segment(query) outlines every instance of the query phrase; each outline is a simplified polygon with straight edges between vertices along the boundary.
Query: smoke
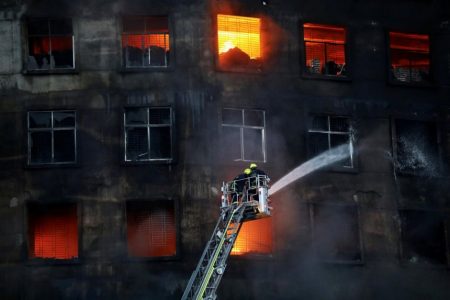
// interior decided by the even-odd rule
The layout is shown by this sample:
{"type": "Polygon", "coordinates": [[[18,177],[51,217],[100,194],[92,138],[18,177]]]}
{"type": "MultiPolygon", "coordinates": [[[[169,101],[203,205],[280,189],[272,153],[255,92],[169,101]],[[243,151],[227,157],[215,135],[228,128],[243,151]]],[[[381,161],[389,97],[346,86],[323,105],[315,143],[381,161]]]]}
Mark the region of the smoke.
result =
{"type": "Polygon", "coordinates": [[[272,185],[272,186],[269,190],[269,196],[274,194],[291,183],[317,170],[340,161],[350,156],[350,152],[347,150],[349,149],[347,144],[343,144],[343,145],[336,147],[324,152],[302,164],[284,176],[272,185]]]}

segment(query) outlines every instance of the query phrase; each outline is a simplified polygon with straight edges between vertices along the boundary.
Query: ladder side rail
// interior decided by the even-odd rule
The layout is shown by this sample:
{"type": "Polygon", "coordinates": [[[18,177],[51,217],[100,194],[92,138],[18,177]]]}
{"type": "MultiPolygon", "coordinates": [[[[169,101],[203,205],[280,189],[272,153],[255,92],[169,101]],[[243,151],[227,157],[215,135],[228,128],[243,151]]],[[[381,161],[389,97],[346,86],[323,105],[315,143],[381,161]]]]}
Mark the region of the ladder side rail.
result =
{"type": "MultiPolygon", "coordinates": [[[[195,285],[195,281],[202,278],[205,274],[200,274],[205,260],[209,260],[208,258],[210,250],[212,245],[215,241],[215,238],[219,228],[220,228],[220,226],[223,221],[222,216],[221,214],[217,223],[209,241],[208,241],[206,246],[198,263],[196,268],[192,274],[187,286],[183,294],[182,299],[183,300],[188,299],[189,295],[193,289],[195,285]]],[[[232,209],[227,209],[230,210],[232,209]]]]}
{"type": "Polygon", "coordinates": [[[215,299],[216,295],[216,291],[225,272],[227,265],[227,261],[231,252],[243,223],[242,220],[245,207],[243,207],[239,214],[239,216],[237,221],[238,225],[236,230],[232,234],[229,241],[225,246],[216,264],[216,268],[222,268],[221,272],[216,272],[214,277],[210,283],[207,287],[207,291],[205,293],[205,299],[215,299]]]}
{"type": "Polygon", "coordinates": [[[206,273],[203,279],[200,287],[196,294],[194,296],[195,299],[203,299],[203,296],[211,278],[213,274],[214,269],[214,265],[215,266],[221,250],[226,239],[226,233],[233,219],[234,215],[242,209],[243,209],[244,205],[240,204],[238,207],[232,210],[228,220],[227,226],[224,229],[224,231],[218,247],[216,247],[214,254],[208,265],[208,268],[206,273]]]}

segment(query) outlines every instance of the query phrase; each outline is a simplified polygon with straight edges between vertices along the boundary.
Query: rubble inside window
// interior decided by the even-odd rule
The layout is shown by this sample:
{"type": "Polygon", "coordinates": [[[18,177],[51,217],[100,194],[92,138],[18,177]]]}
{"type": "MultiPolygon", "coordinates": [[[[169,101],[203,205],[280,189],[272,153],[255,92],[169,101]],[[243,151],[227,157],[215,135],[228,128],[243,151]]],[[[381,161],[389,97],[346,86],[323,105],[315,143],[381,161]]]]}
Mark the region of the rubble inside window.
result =
{"type": "Polygon", "coordinates": [[[272,242],[272,218],[265,218],[246,222],[243,223],[231,252],[231,255],[247,255],[251,254],[264,255],[268,255],[272,254],[273,247],[272,242]]]}
{"type": "Polygon", "coordinates": [[[441,264],[448,265],[449,263],[447,256],[449,251],[446,239],[447,231],[445,218],[442,213],[426,211],[408,210],[400,211],[401,225],[402,251],[402,259],[413,264],[421,263],[426,264],[441,264]]]}
{"type": "Polygon", "coordinates": [[[351,118],[339,116],[320,115],[316,115],[311,118],[310,129],[308,130],[309,138],[309,151],[311,158],[333,148],[344,144],[348,145],[348,152],[349,154],[347,158],[339,162],[337,166],[348,168],[354,168],[354,139],[351,118]]]}
{"type": "Polygon", "coordinates": [[[395,81],[406,83],[425,83],[430,81],[430,63],[429,36],[424,34],[410,34],[395,32],[389,32],[391,64],[391,74],[395,81]]]}
{"type": "Polygon", "coordinates": [[[174,202],[163,202],[133,201],[127,203],[126,213],[127,215],[127,243],[129,256],[134,257],[165,257],[177,255],[176,242],[176,228],[174,202]]]}
{"type": "Polygon", "coordinates": [[[232,159],[236,161],[260,161],[264,162],[266,160],[265,145],[265,112],[261,110],[239,109],[225,108],[222,112],[222,136],[226,145],[231,145],[227,149],[227,155],[232,159]]]}
{"type": "Polygon", "coordinates": [[[403,120],[397,119],[395,122],[395,139],[394,143],[395,147],[395,164],[398,171],[405,173],[419,175],[429,175],[431,176],[439,174],[439,156],[437,130],[436,125],[432,122],[426,122],[411,120],[403,120]]]}
{"type": "Polygon", "coordinates": [[[76,163],[76,115],[74,111],[34,111],[28,113],[28,162],[30,165],[47,164],[53,164],[76,163]]]}
{"type": "Polygon", "coordinates": [[[75,67],[74,46],[74,38],[71,19],[31,19],[27,22],[28,44],[28,49],[27,70],[31,71],[38,70],[73,69],[75,67]]]}
{"type": "Polygon", "coordinates": [[[260,19],[257,18],[218,14],[217,16],[218,44],[219,64],[221,68],[227,69],[240,68],[259,69],[262,65],[262,61],[260,35],[260,19]]]}
{"type": "Polygon", "coordinates": [[[163,67],[167,67],[169,64],[169,56],[170,50],[168,17],[164,16],[150,16],[148,17],[127,17],[123,19],[122,44],[124,66],[128,68],[163,67]]]}
{"type": "Polygon", "coordinates": [[[310,204],[310,210],[311,228],[313,248],[320,259],[331,262],[356,263],[362,262],[363,258],[361,240],[359,225],[359,215],[357,206],[353,205],[312,204],[310,204]]]}
{"type": "Polygon", "coordinates": [[[30,204],[28,208],[28,225],[29,247],[29,256],[33,258],[58,259],[73,259],[78,257],[78,232],[77,209],[76,204],[30,204]]]}
{"type": "Polygon", "coordinates": [[[157,108],[149,107],[138,107],[134,108],[127,108],[124,115],[125,129],[125,161],[137,161],[172,160],[172,125],[171,108],[167,107],[161,107],[157,108]]]}
{"type": "Polygon", "coordinates": [[[320,24],[305,23],[303,26],[305,49],[305,60],[306,72],[309,74],[315,74],[342,77],[347,76],[346,59],[346,54],[345,50],[346,44],[346,32],[343,27],[339,27],[320,24]]]}

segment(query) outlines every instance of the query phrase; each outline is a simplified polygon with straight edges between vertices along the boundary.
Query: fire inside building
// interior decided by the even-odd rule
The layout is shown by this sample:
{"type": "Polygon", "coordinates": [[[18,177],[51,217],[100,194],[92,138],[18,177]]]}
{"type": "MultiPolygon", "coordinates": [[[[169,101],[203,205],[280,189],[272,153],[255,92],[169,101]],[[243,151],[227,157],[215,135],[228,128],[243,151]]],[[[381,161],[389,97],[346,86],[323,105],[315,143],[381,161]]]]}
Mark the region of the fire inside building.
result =
{"type": "Polygon", "coordinates": [[[0,0],[0,294],[2,299],[181,299],[192,299],[450,299],[450,190],[449,179],[450,141],[450,3],[446,0],[343,0],[260,1],[256,0],[79,0],[0,0]],[[253,163],[268,175],[261,187],[266,193],[245,202],[243,196],[226,198],[230,181],[253,163]],[[213,268],[201,269],[201,257],[217,236],[221,250],[208,258],[221,263],[213,268]],[[257,210],[249,217],[236,203],[255,209],[270,200],[271,211],[257,210]],[[196,274],[203,274],[214,281],[214,290],[193,280],[196,274]],[[226,219],[233,227],[216,228],[226,219]]]}

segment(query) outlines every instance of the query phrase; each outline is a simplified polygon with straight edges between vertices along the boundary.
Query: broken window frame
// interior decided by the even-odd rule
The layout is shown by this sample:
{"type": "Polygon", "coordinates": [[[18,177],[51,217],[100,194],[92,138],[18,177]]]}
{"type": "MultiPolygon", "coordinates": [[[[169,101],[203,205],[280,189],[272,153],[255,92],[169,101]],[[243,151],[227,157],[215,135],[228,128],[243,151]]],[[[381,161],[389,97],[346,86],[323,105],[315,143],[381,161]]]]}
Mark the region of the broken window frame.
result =
{"type": "MultiPolygon", "coordinates": [[[[263,18],[259,16],[249,15],[239,15],[228,13],[219,13],[214,16],[215,34],[214,53],[216,70],[221,71],[227,72],[250,73],[260,73],[264,72],[264,42],[263,28],[264,24],[263,18]],[[219,42],[219,20],[218,22],[219,15],[230,17],[237,17],[259,19],[259,37],[260,51],[259,64],[253,65],[247,65],[241,66],[237,65],[233,66],[224,66],[220,63],[219,42]]],[[[248,31],[247,34],[251,34],[248,31]]]]}
{"type": "Polygon", "coordinates": [[[440,129],[436,120],[411,118],[398,116],[399,117],[391,117],[391,133],[392,147],[393,157],[394,171],[398,174],[404,175],[419,176],[426,176],[426,172],[420,171],[422,170],[417,171],[401,170],[398,166],[398,150],[397,141],[399,137],[397,132],[397,128],[396,121],[408,121],[422,123],[430,123],[434,124],[436,132],[436,154],[437,156],[436,161],[437,167],[435,176],[439,176],[443,171],[442,160],[443,162],[442,156],[441,133],[440,129]]]}
{"type": "Polygon", "coordinates": [[[126,253],[128,260],[137,261],[166,261],[175,260],[180,257],[180,226],[179,205],[177,199],[152,199],[150,200],[136,199],[125,201],[125,209],[124,236],[126,247],[126,253]],[[129,249],[128,223],[128,219],[132,211],[138,211],[137,207],[141,212],[144,210],[151,213],[155,209],[166,209],[164,208],[172,209],[173,211],[175,238],[175,253],[172,255],[150,256],[146,256],[132,255],[129,249]]]}
{"type": "MultiPolygon", "coordinates": [[[[169,16],[165,15],[149,15],[147,16],[126,16],[122,17],[121,28],[121,41],[122,63],[122,67],[124,71],[147,70],[162,70],[169,69],[171,65],[170,62],[173,61],[173,46],[171,30],[170,20],[169,16]],[[150,36],[156,34],[164,34],[164,40],[168,39],[167,40],[168,44],[168,52],[165,53],[164,57],[165,61],[165,65],[157,65],[145,64],[145,52],[142,53],[142,61],[141,65],[130,65],[129,62],[128,49],[125,47],[123,45],[126,36],[131,35],[142,35],[141,45],[143,48],[145,37],[150,36]],[[167,19],[167,32],[160,31],[156,30],[147,29],[147,20],[153,17],[161,18],[164,17],[167,19]],[[126,32],[124,29],[124,24],[126,19],[134,19],[135,21],[141,19],[143,24],[144,30],[142,31],[134,31],[126,32]]],[[[150,48],[149,51],[149,60],[151,60],[150,48]]]]}
{"type": "MultiPolygon", "coordinates": [[[[431,35],[428,33],[409,32],[397,30],[388,30],[386,33],[386,39],[388,47],[388,61],[387,65],[388,75],[388,82],[391,84],[409,86],[428,86],[432,85],[433,80],[432,76],[433,70],[433,66],[431,52],[432,41],[431,40],[431,35]],[[393,58],[391,42],[391,33],[395,34],[414,35],[423,35],[428,36],[428,57],[429,63],[428,74],[428,78],[421,81],[402,81],[396,78],[393,73],[392,64],[392,58],[393,58]]],[[[414,50],[403,50],[409,54],[414,53],[414,50]]],[[[412,73],[412,69],[410,66],[409,71],[409,75],[412,79],[411,71],[412,73]]]]}
{"type": "Polygon", "coordinates": [[[124,140],[123,138],[124,148],[124,162],[128,164],[151,163],[170,163],[174,161],[174,141],[173,137],[174,135],[173,128],[174,120],[173,111],[171,106],[129,106],[124,109],[123,116],[124,140]],[[147,130],[148,155],[148,159],[133,160],[127,158],[127,136],[128,138],[127,129],[131,128],[146,128],[147,130]],[[151,158],[151,133],[150,135],[151,128],[161,128],[163,127],[169,127],[170,131],[170,157],[164,158],[151,158]],[[147,124],[131,125],[126,123],[126,114],[128,109],[146,109],[147,120],[147,124]],[[170,119],[168,124],[150,124],[150,109],[168,109],[170,119]]]}
{"type": "Polygon", "coordinates": [[[25,211],[26,219],[25,223],[26,233],[25,232],[26,240],[26,258],[29,264],[78,264],[82,258],[82,225],[80,221],[81,207],[76,201],[54,202],[55,201],[46,202],[30,201],[25,206],[25,211]],[[30,230],[32,225],[32,218],[41,213],[55,208],[58,209],[74,209],[76,214],[76,224],[77,235],[76,239],[77,247],[77,256],[70,258],[58,258],[48,257],[32,256],[32,245],[35,243],[30,240],[35,236],[30,230]]]}
{"type": "Polygon", "coordinates": [[[331,136],[334,135],[348,136],[349,142],[349,148],[350,154],[349,158],[351,162],[350,166],[341,165],[339,162],[330,167],[332,169],[338,171],[353,170],[354,172],[357,168],[357,163],[355,145],[356,142],[352,133],[354,125],[353,119],[351,117],[343,115],[317,114],[315,114],[310,116],[310,122],[308,128],[308,149],[309,157],[313,157],[310,149],[312,141],[310,135],[311,133],[327,135],[328,147],[326,151],[332,149],[331,144],[331,136]],[[331,118],[341,118],[348,119],[349,128],[349,132],[341,131],[331,131],[331,118]],[[328,130],[311,129],[312,125],[311,123],[314,117],[327,117],[327,124],[328,130]]]}
{"type": "MultiPolygon", "coordinates": [[[[413,265],[423,266],[442,267],[449,268],[450,266],[450,217],[446,214],[439,210],[411,209],[403,208],[399,210],[398,223],[399,224],[398,229],[400,237],[399,242],[399,250],[400,262],[406,265],[412,266],[413,265]],[[408,254],[413,251],[407,244],[411,244],[411,241],[407,242],[405,236],[406,235],[404,226],[406,226],[405,221],[405,214],[408,212],[420,213],[432,215],[433,214],[433,219],[439,218],[439,222],[442,227],[442,243],[444,247],[444,257],[445,262],[440,262],[430,261],[429,259],[412,261],[408,254]]],[[[423,242],[419,243],[423,246],[424,244],[423,242]]]]}
{"type": "Polygon", "coordinates": [[[43,73],[71,73],[76,72],[76,60],[75,41],[75,37],[73,23],[72,18],[28,18],[25,23],[26,41],[26,47],[24,55],[25,59],[24,64],[24,74],[43,73]],[[29,63],[27,59],[30,55],[30,38],[37,37],[47,37],[49,40],[49,51],[48,55],[51,57],[52,56],[51,39],[53,37],[69,37],[70,35],[72,42],[72,67],[51,67],[51,61],[48,62],[49,68],[31,68],[29,63]],[[61,20],[70,21],[71,27],[71,34],[63,33],[65,34],[52,34],[51,29],[51,22],[56,20],[61,20]],[[48,34],[33,34],[29,33],[28,28],[28,24],[33,21],[46,21],[48,26],[48,34]]]}
{"type": "Polygon", "coordinates": [[[72,165],[77,164],[78,160],[77,133],[77,112],[74,110],[44,110],[40,111],[27,111],[27,130],[28,128],[27,137],[27,165],[31,167],[35,166],[62,165],[72,165]],[[51,132],[51,161],[47,162],[33,162],[31,156],[32,145],[31,136],[33,132],[51,132]],[[55,161],[55,147],[54,134],[59,131],[73,131],[74,139],[74,161],[55,161]],[[33,128],[30,127],[30,113],[50,113],[51,117],[50,121],[51,123],[51,127],[47,127],[33,128]],[[65,113],[73,113],[74,122],[74,126],[59,127],[55,127],[54,117],[54,113],[65,113]]]}
{"type": "MultiPolygon", "coordinates": [[[[301,64],[302,66],[302,76],[306,78],[326,79],[330,80],[349,81],[351,80],[351,64],[349,52],[349,31],[346,26],[337,24],[327,24],[316,22],[305,22],[300,26],[301,42],[303,47],[302,60],[301,64]],[[322,73],[312,73],[308,71],[307,60],[307,48],[306,44],[308,41],[305,37],[305,32],[304,28],[305,24],[310,24],[320,26],[325,26],[338,28],[344,30],[344,34],[345,40],[343,43],[344,47],[344,56],[345,62],[343,67],[345,67],[345,74],[341,75],[337,75],[322,73]]],[[[327,45],[342,45],[338,43],[324,42],[313,42],[316,43],[324,44],[325,57],[327,57],[326,51],[327,45]]]]}
{"type": "Polygon", "coordinates": [[[222,119],[221,124],[222,130],[224,127],[235,128],[239,128],[240,136],[239,144],[240,148],[240,158],[234,159],[232,161],[255,162],[267,162],[266,145],[266,114],[265,110],[255,109],[250,109],[228,108],[222,108],[222,116],[223,114],[224,110],[233,110],[241,112],[241,124],[230,124],[224,123],[223,118],[222,119]],[[258,160],[245,157],[244,138],[244,129],[252,129],[261,130],[261,145],[262,147],[261,152],[264,160],[258,160]],[[262,113],[263,126],[245,125],[245,111],[254,111],[262,113]]]}
{"type": "Polygon", "coordinates": [[[315,217],[315,207],[319,206],[327,206],[328,209],[335,207],[350,209],[350,208],[356,210],[356,220],[358,240],[358,249],[360,257],[359,260],[332,258],[324,257],[318,254],[317,258],[324,263],[339,264],[356,265],[360,265],[365,263],[365,257],[364,246],[361,222],[361,216],[360,207],[358,204],[342,203],[308,202],[310,228],[311,246],[315,253],[319,253],[320,251],[319,246],[317,245],[315,236],[317,235],[315,231],[315,227],[316,222],[315,217]]]}

